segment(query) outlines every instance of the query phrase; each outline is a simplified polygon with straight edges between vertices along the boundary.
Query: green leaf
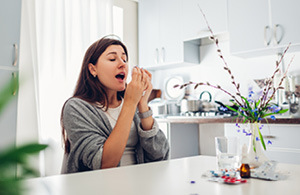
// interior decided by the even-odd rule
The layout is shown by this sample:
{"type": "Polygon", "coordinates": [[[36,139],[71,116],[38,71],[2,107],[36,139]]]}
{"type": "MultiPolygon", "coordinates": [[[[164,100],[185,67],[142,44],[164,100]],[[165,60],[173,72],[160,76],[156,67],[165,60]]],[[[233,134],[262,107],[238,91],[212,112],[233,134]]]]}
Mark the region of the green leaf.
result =
{"type": "Polygon", "coordinates": [[[252,143],[253,147],[254,152],[256,152],[255,143],[255,138],[254,136],[252,140],[253,144],[252,143]]]}
{"type": "Polygon", "coordinates": [[[258,127],[259,136],[262,144],[262,145],[264,149],[265,150],[266,150],[266,146],[264,140],[264,139],[259,129],[258,127]]]}
{"type": "Polygon", "coordinates": [[[21,175],[20,179],[24,179],[28,176],[37,176],[39,175],[37,171],[33,168],[32,168],[26,164],[22,164],[20,167],[21,171],[20,169],[21,175]]]}
{"type": "Polygon", "coordinates": [[[244,99],[247,106],[246,110],[247,110],[250,115],[254,118],[254,113],[251,111],[253,110],[247,99],[245,97],[241,96],[242,98],[243,99],[244,99]]]}
{"type": "Polygon", "coordinates": [[[232,111],[237,112],[239,111],[235,109],[230,106],[226,105],[225,105],[227,108],[231,110],[232,111]]]}
{"type": "Polygon", "coordinates": [[[290,109],[285,109],[278,111],[277,114],[281,114],[286,112],[290,109]]]}
{"type": "Polygon", "coordinates": [[[259,105],[261,101],[260,99],[256,102],[255,103],[255,107],[256,109],[259,105]]]}
{"type": "Polygon", "coordinates": [[[274,115],[274,113],[267,113],[262,116],[264,118],[271,115],[274,115]]]}
{"type": "Polygon", "coordinates": [[[32,143],[31,144],[27,144],[20,147],[13,148],[3,152],[0,155],[0,164],[11,163],[24,163],[25,160],[24,160],[26,156],[30,154],[34,154],[39,152],[47,147],[48,146],[44,144],[32,143]]]}
{"type": "Polygon", "coordinates": [[[15,179],[15,177],[11,178],[10,178],[4,181],[2,180],[0,180],[0,194],[7,195],[20,195],[22,194],[21,183],[20,181],[15,179]]]}

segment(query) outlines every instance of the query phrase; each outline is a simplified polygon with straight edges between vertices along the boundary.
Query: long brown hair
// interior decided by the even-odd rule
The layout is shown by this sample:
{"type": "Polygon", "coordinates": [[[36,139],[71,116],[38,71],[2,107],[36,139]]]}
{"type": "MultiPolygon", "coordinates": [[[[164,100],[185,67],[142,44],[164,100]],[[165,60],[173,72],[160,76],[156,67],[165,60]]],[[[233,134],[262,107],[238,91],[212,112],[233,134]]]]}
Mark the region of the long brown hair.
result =
{"type": "MultiPolygon", "coordinates": [[[[119,40],[105,37],[93,43],[87,50],[84,57],[82,64],[81,70],[76,86],[74,93],[72,97],[76,97],[84,100],[92,104],[99,103],[104,107],[107,107],[108,102],[108,98],[105,89],[104,85],[100,82],[98,78],[93,76],[90,72],[88,67],[89,63],[96,65],[98,59],[107,48],[111,45],[119,45],[123,48],[126,55],[128,62],[128,54],[126,46],[119,40]]],[[[70,143],[67,137],[67,134],[63,122],[63,113],[65,105],[68,100],[64,104],[62,110],[60,119],[62,130],[62,136],[64,147],[65,153],[70,153],[70,143]]],[[[117,96],[119,100],[124,96],[124,91],[117,92],[117,96]]]]}

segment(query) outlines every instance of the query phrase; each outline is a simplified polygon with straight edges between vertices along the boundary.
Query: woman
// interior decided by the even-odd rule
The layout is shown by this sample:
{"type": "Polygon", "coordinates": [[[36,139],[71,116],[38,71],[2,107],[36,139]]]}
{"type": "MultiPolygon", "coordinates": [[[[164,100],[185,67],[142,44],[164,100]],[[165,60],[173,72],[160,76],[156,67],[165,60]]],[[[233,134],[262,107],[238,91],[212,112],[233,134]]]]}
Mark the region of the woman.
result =
{"type": "Polygon", "coordinates": [[[127,165],[164,160],[168,159],[169,147],[165,134],[158,128],[157,122],[152,117],[152,110],[147,106],[148,99],[152,90],[151,78],[151,74],[146,70],[134,67],[132,71],[132,78],[130,83],[126,85],[126,81],[128,74],[128,55],[127,50],[124,44],[118,40],[103,37],[91,45],[86,52],[77,84],[73,97],[66,101],[62,109],[61,120],[63,138],[65,149],[64,158],[62,168],[62,173],[69,173],[108,168],[127,165]]]}

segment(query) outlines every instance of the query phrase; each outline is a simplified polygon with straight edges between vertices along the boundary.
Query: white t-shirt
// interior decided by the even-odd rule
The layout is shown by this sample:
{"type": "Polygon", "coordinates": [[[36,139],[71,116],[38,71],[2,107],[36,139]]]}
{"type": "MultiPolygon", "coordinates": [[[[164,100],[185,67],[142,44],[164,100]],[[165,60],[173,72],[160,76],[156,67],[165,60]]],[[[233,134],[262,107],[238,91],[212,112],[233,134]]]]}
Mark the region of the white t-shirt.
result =
{"type": "MultiPolygon", "coordinates": [[[[138,139],[137,130],[132,120],[131,127],[131,128],[128,140],[126,146],[126,147],[120,162],[120,166],[123,166],[135,164],[137,163],[136,158],[135,151],[135,147],[138,141],[138,139]]],[[[116,122],[118,118],[123,105],[123,98],[120,106],[119,106],[115,108],[108,108],[108,109],[105,113],[108,118],[112,128],[114,128],[116,124],[116,122]]]]}

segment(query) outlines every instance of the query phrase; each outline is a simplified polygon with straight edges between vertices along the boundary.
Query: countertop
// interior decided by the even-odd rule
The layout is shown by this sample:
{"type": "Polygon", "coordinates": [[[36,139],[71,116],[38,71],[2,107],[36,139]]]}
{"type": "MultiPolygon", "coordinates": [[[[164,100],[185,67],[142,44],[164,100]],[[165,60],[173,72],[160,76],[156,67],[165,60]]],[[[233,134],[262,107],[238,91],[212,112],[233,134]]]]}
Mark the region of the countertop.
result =
{"type": "Polygon", "coordinates": [[[64,175],[60,175],[41,178],[29,179],[25,181],[24,185],[28,190],[23,194],[38,195],[50,194],[61,195],[81,195],[79,194],[92,195],[104,194],[115,195],[125,194],[132,195],[194,195],[198,194],[223,195],[261,194],[265,195],[286,194],[299,194],[300,190],[300,165],[278,163],[275,171],[283,174],[287,178],[276,181],[270,181],[251,178],[246,183],[233,185],[209,181],[201,176],[209,170],[216,170],[216,157],[206,156],[195,156],[158,162],[122,167],[93,171],[64,175]]]}
{"type": "MultiPolygon", "coordinates": [[[[201,124],[208,123],[236,123],[236,119],[235,119],[232,117],[224,117],[224,118],[212,116],[213,117],[208,116],[204,117],[197,117],[177,116],[168,116],[166,117],[161,118],[157,118],[155,119],[159,122],[181,123],[203,123],[201,124]]],[[[262,123],[277,124],[300,124],[300,118],[276,118],[276,120],[273,120],[270,118],[266,120],[262,120],[262,123]]]]}

